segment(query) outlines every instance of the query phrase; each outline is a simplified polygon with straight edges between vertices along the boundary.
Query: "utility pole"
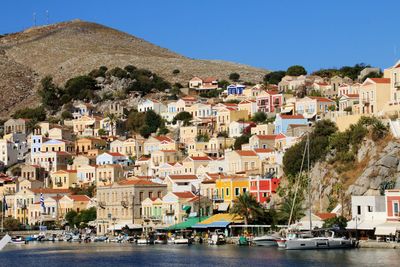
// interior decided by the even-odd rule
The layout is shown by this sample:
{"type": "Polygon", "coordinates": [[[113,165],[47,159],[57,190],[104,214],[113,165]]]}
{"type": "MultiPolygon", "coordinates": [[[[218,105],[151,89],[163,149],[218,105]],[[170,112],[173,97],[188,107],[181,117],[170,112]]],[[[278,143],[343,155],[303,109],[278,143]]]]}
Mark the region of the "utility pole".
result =
{"type": "Polygon", "coordinates": [[[46,24],[49,25],[49,12],[50,11],[46,10],[46,24]]]}
{"type": "Polygon", "coordinates": [[[36,27],[36,12],[34,12],[33,15],[33,26],[36,27]]]}

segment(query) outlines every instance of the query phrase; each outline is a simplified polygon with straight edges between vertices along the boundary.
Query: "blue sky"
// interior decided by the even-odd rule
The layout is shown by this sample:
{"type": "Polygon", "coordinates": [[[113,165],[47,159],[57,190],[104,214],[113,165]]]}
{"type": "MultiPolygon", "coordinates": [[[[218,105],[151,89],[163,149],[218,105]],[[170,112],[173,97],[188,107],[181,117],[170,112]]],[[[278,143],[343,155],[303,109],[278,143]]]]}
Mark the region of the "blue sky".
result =
{"type": "Polygon", "coordinates": [[[331,67],[337,67],[363,62],[383,68],[393,65],[400,56],[400,42],[399,19],[400,1],[396,0],[375,1],[371,0],[338,0],[334,1],[312,0],[278,0],[245,0],[241,1],[231,0],[155,0],[135,1],[67,0],[22,0],[3,2],[0,9],[0,33],[6,33],[20,31],[33,25],[33,13],[36,12],[37,24],[46,24],[46,10],[49,10],[49,19],[51,23],[78,18],[103,24],[129,33],[192,58],[228,60],[274,70],[285,69],[290,65],[299,64],[305,66],[308,71],[331,67]]]}

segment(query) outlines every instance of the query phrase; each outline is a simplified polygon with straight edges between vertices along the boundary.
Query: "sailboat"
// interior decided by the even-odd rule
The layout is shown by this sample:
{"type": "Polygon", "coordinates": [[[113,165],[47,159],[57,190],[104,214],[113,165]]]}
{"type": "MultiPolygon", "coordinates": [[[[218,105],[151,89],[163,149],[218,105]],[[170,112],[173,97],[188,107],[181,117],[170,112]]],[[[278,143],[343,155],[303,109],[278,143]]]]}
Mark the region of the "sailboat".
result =
{"type": "MultiPolygon", "coordinates": [[[[311,182],[309,172],[310,168],[309,151],[309,133],[307,133],[307,139],[305,149],[303,155],[302,163],[300,173],[302,173],[303,165],[307,153],[307,167],[308,189],[308,193],[309,197],[308,202],[309,207],[308,211],[310,226],[310,230],[309,234],[299,233],[292,233],[288,234],[286,240],[278,242],[279,247],[283,247],[287,250],[295,250],[318,249],[326,249],[349,248],[354,247],[354,243],[351,239],[347,239],[342,237],[335,237],[336,234],[333,230],[327,231],[331,235],[324,237],[314,237],[312,234],[312,217],[311,190],[311,182]]],[[[289,220],[289,226],[291,223],[293,212],[294,204],[296,200],[297,193],[299,186],[299,180],[298,182],[293,201],[292,208],[289,220]]]]}

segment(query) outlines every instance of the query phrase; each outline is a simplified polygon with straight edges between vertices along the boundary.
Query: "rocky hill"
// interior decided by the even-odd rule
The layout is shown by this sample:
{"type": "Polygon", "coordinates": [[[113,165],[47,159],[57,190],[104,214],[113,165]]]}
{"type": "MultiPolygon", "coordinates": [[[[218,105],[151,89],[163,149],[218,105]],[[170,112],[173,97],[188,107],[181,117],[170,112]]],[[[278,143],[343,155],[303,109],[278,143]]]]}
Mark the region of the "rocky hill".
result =
{"type": "Polygon", "coordinates": [[[310,173],[310,177],[312,182],[312,194],[314,209],[323,212],[328,209],[332,208],[337,204],[343,203],[345,208],[345,215],[349,215],[351,196],[370,195],[379,195],[382,184],[389,182],[394,183],[400,187],[400,142],[389,136],[379,142],[375,142],[368,138],[363,141],[361,146],[358,151],[356,160],[351,168],[343,171],[337,168],[327,160],[315,164],[310,173]]]}
{"type": "Polygon", "coordinates": [[[73,21],[38,27],[31,28],[19,33],[0,35],[0,101],[5,104],[0,106],[0,116],[7,116],[13,110],[27,104],[35,102],[35,89],[42,76],[52,75],[57,83],[62,83],[74,76],[85,74],[98,67],[104,65],[110,68],[117,67],[123,67],[129,64],[148,69],[172,82],[186,83],[192,76],[214,76],[221,79],[227,79],[230,73],[238,72],[244,81],[260,82],[267,71],[245,65],[221,61],[191,59],[155,45],[136,37],[98,24],[75,20],[73,21]],[[176,75],[171,74],[174,69],[179,69],[180,73],[176,75]]]}

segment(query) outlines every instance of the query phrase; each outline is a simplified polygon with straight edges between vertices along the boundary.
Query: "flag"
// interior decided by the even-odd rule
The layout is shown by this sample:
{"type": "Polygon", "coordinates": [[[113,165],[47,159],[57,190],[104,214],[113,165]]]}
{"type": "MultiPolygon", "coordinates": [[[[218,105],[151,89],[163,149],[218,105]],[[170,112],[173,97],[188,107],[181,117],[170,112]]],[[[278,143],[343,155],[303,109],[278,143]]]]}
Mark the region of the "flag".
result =
{"type": "Polygon", "coordinates": [[[44,197],[42,193],[40,195],[40,204],[44,211],[45,213],[45,210],[44,197]]]}
{"type": "Polygon", "coordinates": [[[8,209],[8,207],[5,196],[3,196],[3,211],[7,211],[8,209]]]}

